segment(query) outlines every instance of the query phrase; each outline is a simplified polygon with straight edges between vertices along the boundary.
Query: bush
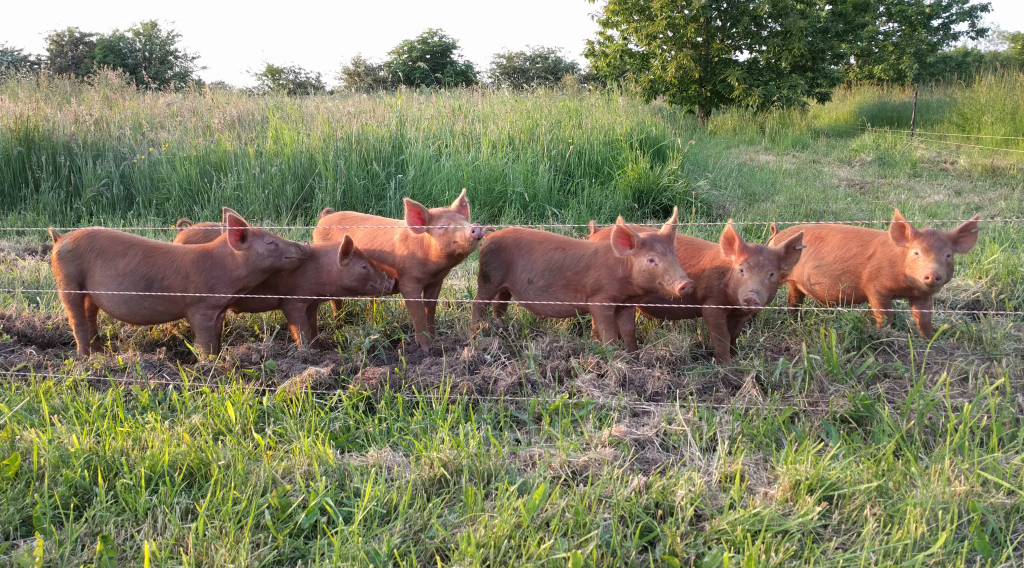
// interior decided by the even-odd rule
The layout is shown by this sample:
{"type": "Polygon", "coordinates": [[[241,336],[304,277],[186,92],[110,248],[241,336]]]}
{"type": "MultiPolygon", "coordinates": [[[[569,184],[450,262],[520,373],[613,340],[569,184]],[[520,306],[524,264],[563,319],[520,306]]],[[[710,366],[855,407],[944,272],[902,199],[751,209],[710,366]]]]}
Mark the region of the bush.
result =
{"type": "Polygon", "coordinates": [[[282,93],[290,96],[319,94],[326,91],[326,86],[320,73],[307,70],[298,65],[280,66],[265,62],[264,69],[251,73],[257,80],[258,84],[254,90],[255,94],[274,93],[282,93]]]}
{"type": "Polygon", "coordinates": [[[11,73],[18,74],[29,72],[37,72],[41,68],[42,62],[40,57],[29,53],[25,53],[23,49],[14,47],[4,43],[0,43],[0,78],[11,73]]]}
{"type": "Polygon", "coordinates": [[[574,61],[568,60],[562,56],[559,48],[539,46],[529,46],[525,51],[510,51],[495,53],[492,58],[488,73],[489,80],[494,86],[515,89],[539,86],[549,87],[558,85],[566,75],[575,76],[580,74],[580,66],[574,61]]]}
{"type": "Polygon", "coordinates": [[[415,38],[400,42],[389,54],[390,58],[384,64],[387,73],[399,84],[413,87],[424,86],[451,87],[456,86],[470,86],[478,83],[477,73],[473,64],[458,57],[459,43],[439,29],[428,29],[415,38]]]}
{"type": "Polygon", "coordinates": [[[346,89],[358,92],[373,92],[389,90],[393,89],[396,85],[385,63],[371,61],[360,55],[355,55],[348,64],[342,66],[336,78],[341,84],[346,89]]]}
{"type": "Polygon", "coordinates": [[[62,30],[56,30],[49,33],[45,38],[47,46],[47,61],[49,71],[57,75],[68,75],[79,78],[85,77],[92,73],[96,67],[95,58],[96,38],[100,35],[92,32],[84,32],[76,27],[69,27],[62,30]]]}

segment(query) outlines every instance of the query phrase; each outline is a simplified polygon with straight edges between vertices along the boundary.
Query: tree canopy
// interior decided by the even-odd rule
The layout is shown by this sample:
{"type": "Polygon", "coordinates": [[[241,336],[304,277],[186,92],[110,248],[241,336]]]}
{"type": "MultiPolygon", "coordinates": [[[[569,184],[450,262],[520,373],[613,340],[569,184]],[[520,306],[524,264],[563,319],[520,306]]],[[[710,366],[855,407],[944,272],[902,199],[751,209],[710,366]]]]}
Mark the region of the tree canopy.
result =
{"type": "Polygon", "coordinates": [[[596,22],[601,26],[596,38],[589,41],[585,53],[595,71],[606,80],[629,80],[648,98],[663,97],[671,103],[696,111],[703,124],[714,107],[737,106],[757,110],[808,105],[808,101],[827,102],[833,89],[845,79],[909,82],[924,72],[936,73],[970,61],[971,54],[957,58],[939,53],[961,40],[985,36],[979,18],[991,9],[987,3],[972,4],[967,0],[694,0],[609,0],[596,22]]]}
{"type": "Polygon", "coordinates": [[[476,69],[472,63],[459,57],[459,46],[457,41],[444,33],[443,30],[430,28],[415,38],[402,41],[388,53],[389,58],[384,64],[388,75],[400,84],[413,87],[424,86],[438,86],[443,87],[475,85],[478,81],[476,69]]]}
{"type": "Polygon", "coordinates": [[[566,59],[558,48],[539,46],[528,46],[527,50],[498,52],[493,55],[488,72],[489,81],[494,85],[500,87],[521,88],[535,86],[552,86],[558,84],[567,75],[574,76],[580,74],[580,66],[574,61],[566,59]]]}
{"type": "Polygon", "coordinates": [[[310,71],[298,65],[280,66],[265,62],[263,69],[252,73],[258,84],[255,91],[259,93],[277,92],[292,96],[318,94],[326,91],[326,86],[319,72],[310,71]]]}
{"type": "Polygon", "coordinates": [[[877,2],[853,2],[855,16],[863,24],[844,40],[845,46],[851,57],[846,66],[848,77],[853,80],[884,81],[898,83],[914,83],[921,79],[940,76],[949,68],[951,56],[942,54],[960,41],[981,39],[990,31],[982,25],[981,18],[992,10],[989,2],[973,3],[969,0],[881,0],[877,2]]]}
{"type": "Polygon", "coordinates": [[[85,32],[76,27],[69,27],[62,30],[56,30],[49,33],[45,38],[46,44],[48,69],[54,74],[63,75],[69,75],[80,78],[84,77],[92,73],[95,68],[95,53],[97,33],[85,32]]]}
{"type": "Polygon", "coordinates": [[[706,121],[712,109],[722,106],[742,106],[759,110],[805,105],[808,99],[820,102],[828,102],[833,88],[841,82],[842,53],[833,40],[835,19],[823,0],[752,0],[745,2],[730,0],[609,0],[597,22],[600,27],[597,38],[589,41],[585,53],[595,71],[609,81],[628,77],[648,99],[663,96],[672,104],[695,110],[701,123],[706,121]]]}
{"type": "Polygon", "coordinates": [[[21,48],[17,48],[5,43],[0,43],[0,77],[10,73],[21,73],[37,71],[41,68],[42,62],[41,57],[26,52],[21,48]]]}
{"type": "Polygon", "coordinates": [[[112,33],[97,38],[95,49],[95,64],[123,70],[130,76],[138,87],[181,89],[198,80],[196,73],[201,69],[196,62],[200,56],[189,53],[180,44],[181,35],[174,29],[163,29],[155,19],[139,23],[123,31],[115,29],[112,33]]]}

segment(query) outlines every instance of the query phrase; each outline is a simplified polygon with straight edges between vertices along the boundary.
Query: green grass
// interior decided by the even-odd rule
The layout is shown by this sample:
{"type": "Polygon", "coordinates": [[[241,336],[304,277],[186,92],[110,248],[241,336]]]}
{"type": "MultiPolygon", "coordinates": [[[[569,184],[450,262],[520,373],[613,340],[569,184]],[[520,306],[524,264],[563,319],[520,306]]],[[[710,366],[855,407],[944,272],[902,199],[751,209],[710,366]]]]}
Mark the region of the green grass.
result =
{"type": "MultiPolygon", "coordinates": [[[[406,350],[411,327],[400,304],[351,302],[334,318],[325,306],[326,352],[296,351],[279,314],[229,317],[221,359],[196,363],[185,324],[136,328],[100,318],[109,353],[75,361],[71,330],[53,293],[0,293],[0,367],[16,369],[0,386],[0,566],[48,565],[201,566],[387,565],[402,566],[1019,566],[1024,565],[1024,335],[1019,317],[942,315],[940,338],[924,343],[902,313],[891,329],[875,330],[860,312],[761,313],[749,324],[732,368],[712,364],[703,323],[641,322],[637,355],[591,344],[587,321],[543,321],[513,307],[505,326],[482,336],[471,334],[466,304],[441,305],[436,351],[406,350]]],[[[910,219],[1024,217],[1023,154],[911,141],[902,132],[908,92],[867,86],[836,92],[836,102],[799,112],[717,114],[703,133],[690,117],[616,93],[407,92],[391,95],[290,99],[222,93],[140,93],[102,79],[96,84],[8,82],[0,85],[0,206],[6,227],[168,225],[180,216],[209,220],[226,204],[256,222],[307,224],[324,205],[396,216],[405,194],[431,206],[448,203],[467,186],[476,221],[490,223],[661,220],[674,204],[692,221],[885,220],[897,205],[910,219]]],[[[957,309],[1024,309],[1023,225],[985,222],[978,247],[957,259],[957,274],[936,304],[957,309]]],[[[918,114],[923,131],[1024,136],[1024,79],[993,75],[970,87],[946,86],[920,92],[918,114]]],[[[0,234],[0,288],[53,288],[44,233],[0,234]]],[[[441,297],[458,301],[475,293],[475,257],[452,273],[441,297]]],[[[688,226],[685,232],[715,240],[721,227],[688,226]]],[[[742,226],[745,238],[764,241],[765,225],[742,226]]],[[[1011,140],[984,144],[1016,149],[1011,140]]]]}

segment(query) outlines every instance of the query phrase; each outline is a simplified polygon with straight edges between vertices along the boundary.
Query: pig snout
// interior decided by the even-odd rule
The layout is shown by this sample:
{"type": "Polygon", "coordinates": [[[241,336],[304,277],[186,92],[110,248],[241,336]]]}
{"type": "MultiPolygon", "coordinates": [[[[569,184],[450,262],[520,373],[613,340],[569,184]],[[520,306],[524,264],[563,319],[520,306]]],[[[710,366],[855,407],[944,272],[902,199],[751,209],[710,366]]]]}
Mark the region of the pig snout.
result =
{"type": "Polygon", "coordinates": [[[932,270],[927,272],[922,276],[922,280],[926,286],[933,288],[938,287],[943,285],[945,280],[942,274],[937,271],[932,270]]]}
{"type": "Polygon", "coordinates": [[[396,284],[396,280],[388,277],[386,277],[384,283],[382,291],[383,295],[388,295],[396,293],[395,286],[396,284]]]}
{"type": "Polygon", "coordinates": [[[485,234],[485,229],[481,225],[477,223],[473,223],[470,228],[470,236],[475,240],[479,240],[484,238],[485,234]]]}
{"type": "Polygon", "coordinates": [[[692,280],[684,280],[675,287],[675,291],[678,296],[683,296],[692,292],[694,288],[694,284],[692,280]]]}
{"type": "Polygon", "coordinates": [[[742,305],[747,308],[757,308],[762,307],[762,302],[757,296],[753,294],[748,294],[742,301],[742,305]]]}

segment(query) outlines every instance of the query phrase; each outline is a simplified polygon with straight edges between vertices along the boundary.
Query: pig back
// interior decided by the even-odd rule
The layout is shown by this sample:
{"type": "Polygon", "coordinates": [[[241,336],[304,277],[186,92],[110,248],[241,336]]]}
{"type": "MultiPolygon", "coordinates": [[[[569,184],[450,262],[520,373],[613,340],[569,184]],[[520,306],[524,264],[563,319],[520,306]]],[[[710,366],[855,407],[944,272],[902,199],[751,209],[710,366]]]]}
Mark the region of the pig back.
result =
{"type": "Polygon", "coordinates": [[[227,296],[207,296],[144,294],[150,292],[192,294],[236,294],[255,286],[258,282],[242,272],[227,248],[226,241],[193,246],[181,246],[113,230],[92,228],[70,232],[63,236],[54,249],[52,260],[57,283],[60,289],[102,292],[122,292],[118,294],[93,293],[89,295],[99,308],[119,320],[138,325],[152,325],[184,318],[190,307],[202,304],[226,306],[231,298],[227,296]]]}
{"type": "Polygon", "coordinates": [[[863,303],[868,301],[868,290],[883,286],[899,271],[899,258],[887,231],[839,224],[818,225],[799,225],[787,228],[773,236],[769,244],[775,244],[783,242],[800,232],[804,232],[803,243],[806,247],[803,251],[800,260],[791,271],[783,276],[786,282],[797,287],[820,303],[863,303]]]}
{"type": "Polygon", "coordinates": [[[214,241],[223,233],[224,226],[221,222],[183,223],[184,219],[178,221],[177,232],[172,243],[191,245],[208,243],[214,241]]]}

